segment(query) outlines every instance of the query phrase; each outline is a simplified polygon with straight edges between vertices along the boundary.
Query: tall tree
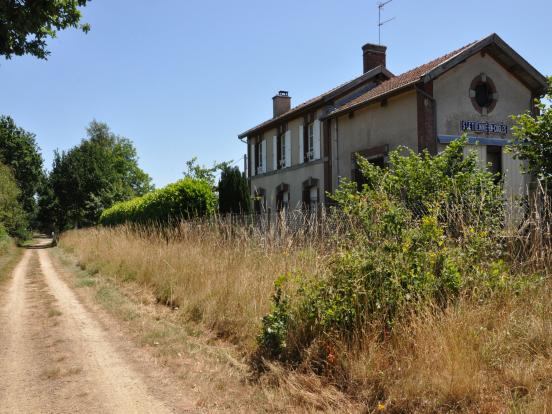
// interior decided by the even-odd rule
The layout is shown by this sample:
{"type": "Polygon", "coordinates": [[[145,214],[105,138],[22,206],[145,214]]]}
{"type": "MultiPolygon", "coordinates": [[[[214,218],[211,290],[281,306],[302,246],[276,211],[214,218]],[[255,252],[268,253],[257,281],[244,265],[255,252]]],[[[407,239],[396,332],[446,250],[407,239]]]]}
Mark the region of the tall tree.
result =
{"type": "Polygon", "coordinates": [[[38,192],[38,204],[37,213],[35,220],[32,224],[32,227],[49,235],[52,231],[57,231],[59,223],[64,222],[64,218],[60,208],[58,199],[54,192],[50,176],[45,176],[38,192]]]}
{"type": "Polygon", "coordinates": [[[78,28],[87,33],[90,28],[88,24],[80,24],[81,14],[79,7],[84,7],[89,0],[1,0],[0,5],[0,54],[9,60],[13,55],[20,56],[26,54],[45,60],[50,53],[46,48],[47,39],[56,37],[57,31],[66,29],[71,27],[78,28]]]}
{"type": "Polygon", "coordinates": [[[232,167],[228,165],[223,165],[222,167],[221,176],[218,187],[219,197],[219,210],[221,214],[226,214],[230,213],[239,214],[246,214],[250,212],[250,207],[251,201],[249,196],[249,192],[247,180],[243,173],[241,173],[238,167],[232,167]]]}
{"type": "Polygon", "coordinates": [[[12,169],[16,181],[21,191],[20,196],[20,200],[24,210],[31,218],[35,214],[36,204],[35,198],[40,184],[43,178],[43,160],[35,139],[35,135],[17,126],[12,118],[8,116],[0,116],[0,162],[2,162],[12,169]]]}
{"type": "Polygon", "coordinates": [[[27,222],[25,215],[19,201],[20,191],[10,168],[0,162],[0,225],[6,229],[10,235],[15,236],[22,232],[26,228],[27,222]]]}
{"type": "Polygon", "coordinates": [[[152,190],[151,178],[138,167],[138,159],[135,148],[130,140],[113,134],[106,124],[93,121],[87,129],[87,139],[82,140],[79,145],[66,152],[60,152],[56,151],[52,170],[49,179],[54,198],[49,200],[49,194],[45,193],[40,203],[50,207],[50,211],[41,213],[41,216],[57,217],[57,226],[62,229],[71,226],[82,227],[96,224],[102,211],[117,202],[127,200],[136,196],[142,195],[152,190]]]}
{"type": "Polygon", "coordinates": [[[220,163],[214,162],[212,167],[208,167],[201,165],[197,162],[197,158],[195,155],[191,160],[186,161],[186,169],[183,173],[184,177],[205,181],[214,187],[216,178],[217,171],[221,170],[228,163],[220,163]]]}

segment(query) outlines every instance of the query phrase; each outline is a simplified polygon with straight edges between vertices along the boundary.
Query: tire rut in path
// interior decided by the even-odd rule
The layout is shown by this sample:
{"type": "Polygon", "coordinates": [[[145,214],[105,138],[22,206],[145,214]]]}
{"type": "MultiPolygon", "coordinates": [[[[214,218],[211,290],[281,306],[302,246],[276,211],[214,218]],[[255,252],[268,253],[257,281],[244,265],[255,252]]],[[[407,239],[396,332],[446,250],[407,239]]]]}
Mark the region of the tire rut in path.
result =
{"type": "Polygon", "coordinates": [[[26,252],[15,270],[4,306],[0,306],[0,322],[5,328],[0,335],[0,366],[3,372],[0,379],[0,413],[102,413],[154,413],[162,414],[175,412],[150,393],[144,378],[121,356],[107,333],[78,300],[74,293],[58,275],[45,248],[26,252]]]}
{"type": "Polygon", "coordinates": [[[31,387],[28,368],[34,366],[32,354],[25,343],[28,339],[25,334],[26,292],[25,281],[32,252],[27,250],[13,272],[11,282],[0,317],[0,323],[2,327],[2,333],[0,337],[0,364],[2,371],[0,382],[0,413],[38,412],[38,401],[29,400],[26,396],[27,390],[31,387]]]}

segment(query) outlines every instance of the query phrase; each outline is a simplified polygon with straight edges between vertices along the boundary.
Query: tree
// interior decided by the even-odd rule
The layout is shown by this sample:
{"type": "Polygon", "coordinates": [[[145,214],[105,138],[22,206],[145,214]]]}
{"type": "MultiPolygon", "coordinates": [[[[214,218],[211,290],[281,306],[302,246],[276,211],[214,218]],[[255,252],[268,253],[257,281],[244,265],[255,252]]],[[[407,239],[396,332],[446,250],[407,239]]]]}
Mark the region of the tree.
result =
{"type": "Polygon", "coordinates": [[[518,138],[518,142],[514,143],[510,148],[516,157],[527,162],[526,172],[535,175],[536,178],[546,184],[552,181],[552,106],[550,102],[552,99],[552,77],[550,77],[548,89],[543,100],[537,103],[540,114],[536,116],[526,113],[512,117],[516,124],[513,128],[514,135],[518,138]]]}
{"type": "Polygon", "coordinates": [[[26,229],[27,221],[24,212],[19,201],[20,190],[10,168],[0,162],[0,227],[4,227],[10,235],[15,236],[19,235],[26,229]]]}
{"type": "Polygon", "coordinates": [[[43,182],[39,188],[38,195],[38,205],[36,217],[32,227],[49,235],[52,231],[58,231],[58,224],[63,222],[63,215],[57,198],[54,192],[50,177],[44,177],[43,182]]]}
{"type": "Polygon", "coordinates": [[[218,187],[219,197],[219,210],[221,214],[226,214],[230,213],[239,214],[246,214],[250,212],[250,203],[251,205],[247,180],[243,173],[241,173],[238,167],[232,167],[225,165],[222,169],[221,176],[218,187]]]}
{"type": "Polygon", "coordinates": [[[197,180],[202,180],[207,182],[213,187],[215,183],[216,175],[217,171],[222,169],[222,168],[229,163],[217,163],[215,162],[211,168],[206,167],[197,163],[197,157],[193,157],[192,159],[186,162],[186,171],[182,172],[185,178],[191,178],[197,180]]]}
{"type": "Polygon", "coordinates": [[[118,202],[142,195],[152,190],[151,178],[139,168],[136,151],[130,139],[114,135],[106,124],[93,121],[87,129],[87,139],[82,140],[80,144],[66,152],[56,152],[49,181],[54,197],[52,200],[47,191],[40,203],[47,208],[40,215],[44,217],[54,217],[58,228],[62,229],[72,226],[78,227],[96,224],[103,210],[118,202]]]}
{"type": "Polygon", "coordinates": [[[12,118],[8,116],[0,116],[0,161],[12,169],[17,184],[21,191],[19,198],[23,208],[30,218],[35,214],[36,206],[36,202],[35,198],[39,187],[43,179],[43,162],[40,150],[36,144],[35,135],[17,126],[12,118]]]}
{"type": "Polygon", "coordinates": [[[58,31],[72,27],[81,29],[85,34],[91,27],[87,24],[80,24],[81,14],[79,7],[84,7],[89,0],[2,0],[0,4],[0,54],[9,60],[13,55],[20,56],[26,54],[42,59],[46,59],[50,52],[46,49],[46,41],[50,38],[55,38],[58,31]]]}

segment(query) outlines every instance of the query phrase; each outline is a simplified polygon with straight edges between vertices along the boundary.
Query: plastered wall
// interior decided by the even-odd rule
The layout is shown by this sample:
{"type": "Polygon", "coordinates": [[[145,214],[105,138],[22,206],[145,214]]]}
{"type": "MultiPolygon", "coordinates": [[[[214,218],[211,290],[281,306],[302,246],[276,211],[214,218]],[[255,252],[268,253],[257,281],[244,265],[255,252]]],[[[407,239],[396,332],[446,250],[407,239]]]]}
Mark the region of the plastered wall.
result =
{"type": "MultiPolygon", "coordinates": [[[[478,53],[444,74],[434,81],[434,96],[437,102],[437,135],[447,135],[458,136],[462,134],[461,125],[461,120],[496,123],[503,123],[508,125],[508,133],[504,135],[488,135],[469,132],[469,136],[485,138],[499,138],[505,141],[513,138],[511,127],[513,123],[511,116],[522,113],[530,109],[531,99],[531,92],[518,80],[488,54],[484,56],[478,53]],[[478,112],[472,104],[469,93],[472,80],[483,73],[491,78],[495,85],[498,95],[496,106],[487,116],[478,112]]],[[[512,155],[502,151],[502,166],[504,177],[505,196],[510,206],[514,205],[517,198],[525,194],[529,180],[528,176],[522,174],[522,165],[520,161],[513,159],[512,155]]],[[[487,153],[485,145],[474,145],[469,149],[477,153],[480,167],[485,168],[487,163],[487,153]]]]}
{"type": "Polygon", "coordinates": [[[411,91],[389,99],[386,106],[382,106],[379,102],[356,111],[353,117],[345,115],[333,120],[331,128],[332,134],[332,146],[334,157],[333,164],[334,186],[338,183],[339,177],[346,177],[350,178],[352,166],[352,154],[356,152],[385,144],[389,145],[390,150],[400,145],[407,146],[415,150],[417,149],[417,104],[415,91],[411,91]]]}

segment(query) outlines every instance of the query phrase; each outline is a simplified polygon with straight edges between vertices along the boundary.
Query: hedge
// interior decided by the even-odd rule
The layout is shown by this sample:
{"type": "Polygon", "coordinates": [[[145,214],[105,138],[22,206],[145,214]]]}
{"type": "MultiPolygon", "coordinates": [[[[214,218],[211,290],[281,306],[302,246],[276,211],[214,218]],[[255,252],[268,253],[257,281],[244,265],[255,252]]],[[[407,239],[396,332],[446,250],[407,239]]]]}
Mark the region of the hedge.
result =
{"type": "Polygon", "coordinates": [[[177,220],[194,218],[213,214],[216,210],[217,200],[210,186],[207,182],[190,178],[186,178],[177,182],[139,197],[123,202],[118,203],[103,211],[100,218],[100,225],[116,225],[128,222],[145,224],[150,223],[169,223],[177,220]]]}

